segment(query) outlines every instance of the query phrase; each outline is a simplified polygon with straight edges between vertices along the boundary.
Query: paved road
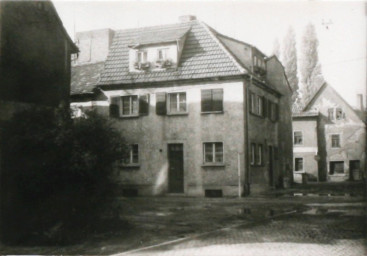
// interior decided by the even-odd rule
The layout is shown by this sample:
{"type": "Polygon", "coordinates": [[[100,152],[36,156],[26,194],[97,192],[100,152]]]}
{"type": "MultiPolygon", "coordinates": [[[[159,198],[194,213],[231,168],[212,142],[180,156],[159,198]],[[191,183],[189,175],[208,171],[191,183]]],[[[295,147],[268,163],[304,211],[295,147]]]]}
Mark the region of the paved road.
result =
{"type": "Polygon", "coordinates": [[[281,217],[261,223],[233,227],[182,240],[177,242],[148,248],[144,250],[139,250],[127,253],[126,255],[156,255],[183,256],[208,255],[212,256],[219,255],[226,255],[237,256],[235,255],[258,256],[266,255],[273,256],[282,256],[286,255],[295,256],[362,256],[367,255],[367,246],[365,238],[365,224],[364,207],[353,207],[347,210],[339,208],[334,209],[320,208],[312,208],[308,211],[281,217]]]}

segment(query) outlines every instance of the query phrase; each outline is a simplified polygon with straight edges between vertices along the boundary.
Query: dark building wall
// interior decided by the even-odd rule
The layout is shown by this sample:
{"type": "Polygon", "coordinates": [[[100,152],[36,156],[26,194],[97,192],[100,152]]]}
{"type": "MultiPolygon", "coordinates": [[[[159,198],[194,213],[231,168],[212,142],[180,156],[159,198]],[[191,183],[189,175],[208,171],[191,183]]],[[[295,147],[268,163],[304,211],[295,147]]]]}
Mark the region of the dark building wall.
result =
{"type": "Polygon", "coordinates": [[[282,64],[274,57],[267,60],[266,69],[266,79],[269,84],[276,88],[276,90],[280,92],[281,96],[279,100],[279,113],[278,130],[279,152],[280,157],[279,160],[279,164],[283,175],[288,177],[293,178],[292,170],[293,152],[292,125],[292,92],[289,86],[287,81],[282,64]]]}
{"type": "Polygon", "coordinates": [[[1,73],[0,82],[0,99],[7,101],[28,102],[51,106],[57,106],[62,102],[69,105],[70,79],[70,53],[77,50],[66,34],[52,4],[46,1],[42,2],[30,1],[6,1],[1,3],[0,13],[1,17],[1,48],[0,69],[1,73]]]}

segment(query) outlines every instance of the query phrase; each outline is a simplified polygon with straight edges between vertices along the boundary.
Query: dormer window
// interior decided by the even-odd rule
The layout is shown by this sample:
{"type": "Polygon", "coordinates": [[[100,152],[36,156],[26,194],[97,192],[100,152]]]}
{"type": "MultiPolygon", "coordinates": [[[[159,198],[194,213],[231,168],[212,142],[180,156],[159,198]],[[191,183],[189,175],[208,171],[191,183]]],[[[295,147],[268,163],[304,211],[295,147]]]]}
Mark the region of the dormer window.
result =
{"type": "Polygon", "coordinates": [[[157,60],[159,61],[163,61],[167,59],[167,53],[168,49],[158,49],[158,56],[157,60]]]}
{"type": "Polygon", "coordinates": [[[147,51],[138,51],[137,54],[137,62],[140,63],[146,63],[147,61],[147,51]]]}

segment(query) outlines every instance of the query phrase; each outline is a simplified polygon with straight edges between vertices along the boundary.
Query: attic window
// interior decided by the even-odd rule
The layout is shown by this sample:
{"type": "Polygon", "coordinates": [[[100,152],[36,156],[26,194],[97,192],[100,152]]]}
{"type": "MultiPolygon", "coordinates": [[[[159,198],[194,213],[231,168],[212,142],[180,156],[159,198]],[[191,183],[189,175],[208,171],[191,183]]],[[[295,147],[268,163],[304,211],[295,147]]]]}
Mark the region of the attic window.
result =
{"type": "Polygon", "coordinates": [[[137,54],[137,62],[142,63],[148,62],[147,61],[147,51],[138,51],[137,54]]]}
{"type": "Polygon", "coordinates": [[[167,54],[168,50],[167,48],[165,49],[158,49],[158,55],[157,53],[158,57],[157,60],[158,60],[162,61],[167,59],[167,54]]]}

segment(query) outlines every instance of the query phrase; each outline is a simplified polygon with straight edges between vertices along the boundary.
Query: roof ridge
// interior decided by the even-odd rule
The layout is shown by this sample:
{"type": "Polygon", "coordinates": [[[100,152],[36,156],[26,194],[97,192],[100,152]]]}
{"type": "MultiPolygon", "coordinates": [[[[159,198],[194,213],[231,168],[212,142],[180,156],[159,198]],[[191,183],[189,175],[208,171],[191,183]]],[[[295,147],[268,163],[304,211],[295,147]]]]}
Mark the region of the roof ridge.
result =
{"type": "Polygon", "coordinates": [[[158,28],[163,28],[169,30],[170,27],[172,27],[172,30],[176,29],[178,29],[173,26],[182,25],[184,28],[186,24],[186,26],[188,26],[193,24],[199,22],[198,20],[192,20],[192,21],[180,23],[181,22],[176,23],[164,24],[151,26],[137,27],[133,28],[117,29],[113,31],[118,32],[132,32],[148,30],[158,28]]]}
{"type": "Polygon", "coordinates": [[[206,24],[206,23],[199,21],[200,24],[206,29],[209,34],[220,47],[225,53],[232,61],[237,66],[238,70],[242,73],[246,73],[248,72],[237,60],[233,55],[223,44],[217,37],[213,32],[211,27],[206,24]]]}

